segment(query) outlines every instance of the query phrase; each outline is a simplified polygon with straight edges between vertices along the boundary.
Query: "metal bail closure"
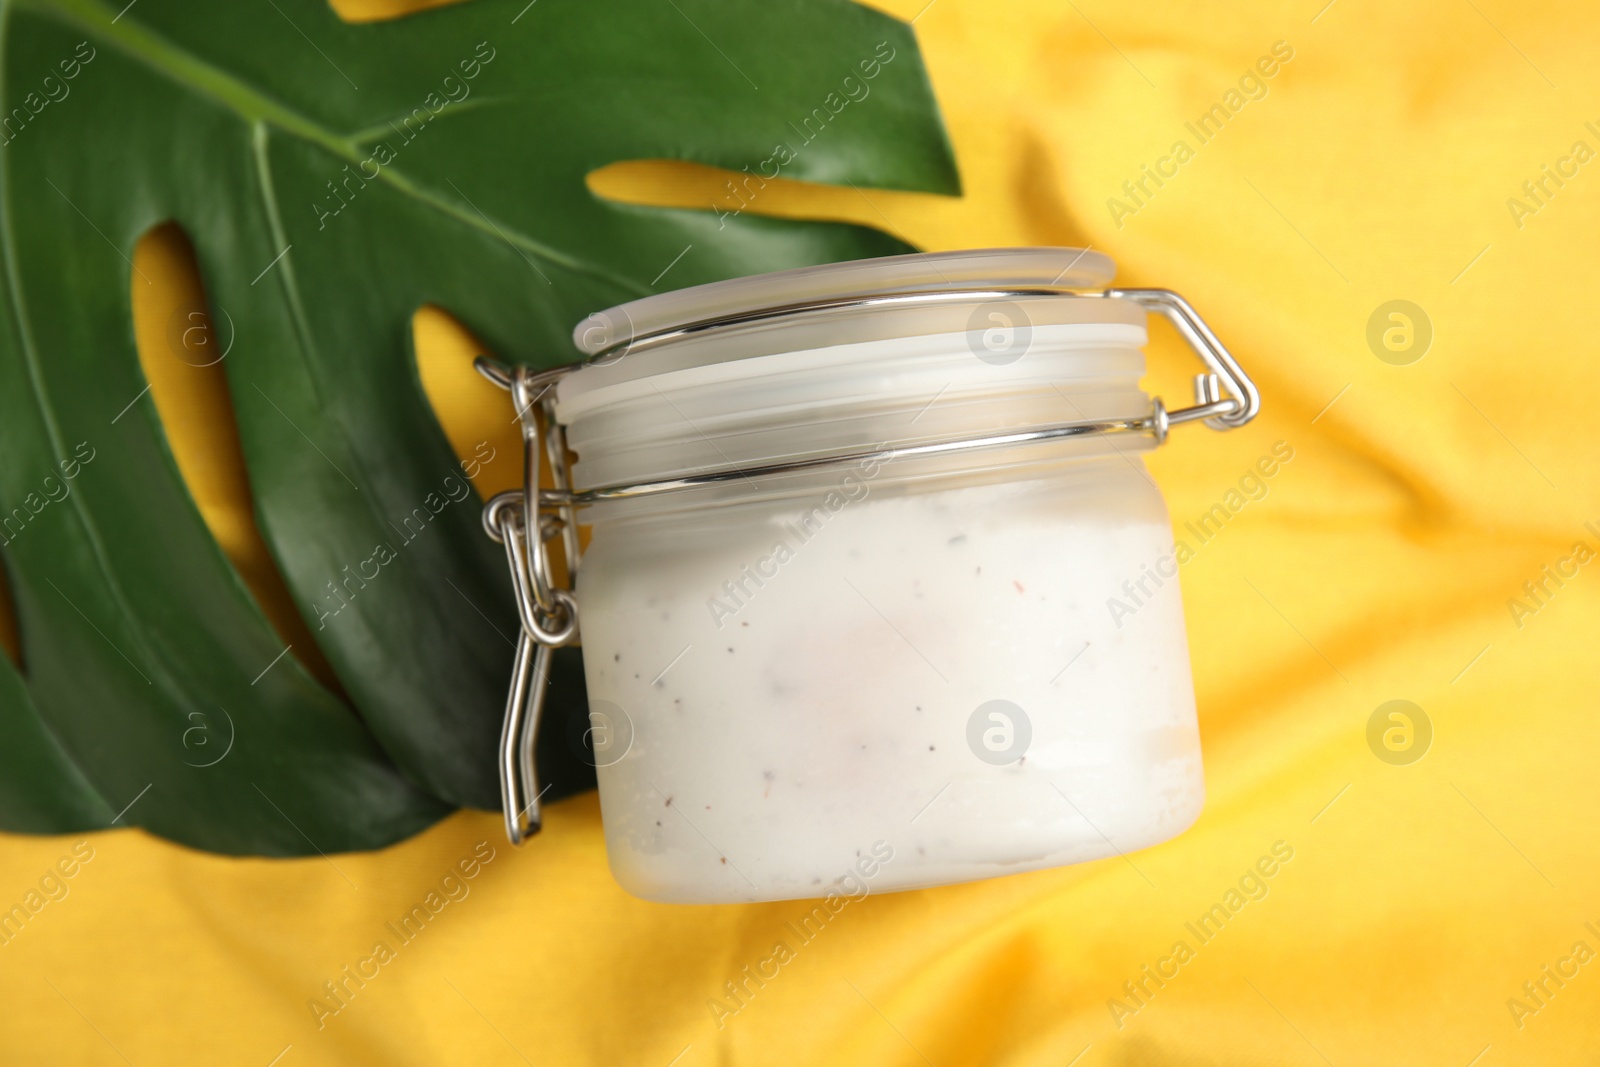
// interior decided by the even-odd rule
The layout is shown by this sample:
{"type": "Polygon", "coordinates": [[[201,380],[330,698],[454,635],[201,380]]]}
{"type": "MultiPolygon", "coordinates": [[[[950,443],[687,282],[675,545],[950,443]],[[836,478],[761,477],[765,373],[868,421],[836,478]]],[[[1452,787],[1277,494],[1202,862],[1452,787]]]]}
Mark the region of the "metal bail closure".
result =
{"type": "Polygon", "coordinates": [[[510,367],[480,355],[474,366],[488,380],[511,392],[524,435],[524,489],[499,494],[486,505],[483,518],[488,536],[504,546],[521,624],[500,744],[499,762],[507,835],[517,845],[540,829],[539,798],[534,750],[554,649],[578,641],[578,605],[570,589],[581,557],[575,509],[601,501],[644,497],[769,475],[916,456],[1000,448],[1080,437],[1141,434],[1164,444],[1171,426],[1198,421],[1218,431],[1244,426],[1260,411],[1260,395],[1255,384],[1188,302],[1170,289],[1117,289],[1089,292],[1049,286],[948,288],[934,292],[877,293],[861,300],[829,299],[736,313],[626,338],[583,361],[542,371],[510,367]],[[1144,416],[1060,423],[1019,431],[1004,431],[713,471],[650,482],[577,489],[572,482],[564,427],[555,418],[553,389],[562,377],[589,365],[613,362],[620,354],[635,358],[653,347],[721,328],[801,314],[823,314],[872,307],[1043,296],[1077,299],[1108,298],[1130,300],[1170,321],[1207,367],[1195,377],[1195,404],[1169,411],[1158,397],[1144,416]],[[566,587],[555,586],[547,544],[559,538],[566,566],[566,587]],[[541,449],[553,477],[551,487],[540,487],[541,449]]]}
{"type": "MultiPolygon", "coordinates": [[[[542,439],[559,489],[569,486],[564,429],[554,420],[546,388],[536,395],[530,386],[532,375],[525,367],[510,371],[495,367],[510,384],[524,434],[525,488],[497,494],[486,506],[482,517],[487,535],[505,547],[520,627],[499,749],[502,802],[508,838],[516,846],[541,828],[539,802],[545,790],[539,788],[535,760],[535,747],[554,649],[575,641],[578,634],[578,608],[571,591],[554,584],[547,543],[561,537],[569,584],[576,569],[578,540],[568,507],[552,516],[541,512],[538,409],[544,412],[549,431],[542,439]]],[[[479,369],[496,382],[500,377],[484,369],[488,361],[479,358],[479,369]]]]}

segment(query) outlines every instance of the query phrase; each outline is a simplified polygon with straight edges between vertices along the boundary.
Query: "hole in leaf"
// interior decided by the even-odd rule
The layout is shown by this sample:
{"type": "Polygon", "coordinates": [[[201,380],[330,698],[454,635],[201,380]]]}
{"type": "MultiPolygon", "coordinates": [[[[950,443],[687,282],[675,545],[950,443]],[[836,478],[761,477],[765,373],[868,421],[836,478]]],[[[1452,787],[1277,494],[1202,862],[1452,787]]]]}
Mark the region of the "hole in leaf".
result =
{"type": "Polygon", "coordinates": [[[330,0],[330,7],[339,18],[350,23],[360,23],[390,20],[424,10],[451,5],[463,0],[330,0]]]}
{"type": "Polygon", "coordinates": [[[4,559],[0,557],[0,647],[19,671],[24,670],[15,602],[11,593],[7,568],[4,559]]]}
{"type": "Polygon", "coordinates": [[[169,222],[149,231],[136,246],[134,278],[153,283],[132,285],[134,327],[139,360],[179,473],[210,531],[282,640],[292,647],[292,654],[323,686],[343,696],[342,688],[299,612],[255,522],[251,493],[223,363],[233,340],[233,328],[227,314],[215,329],[191,244],[180,226],[169,222]]]}
{"type": "MultiPolygon", "coordinates": [[[[484,379],[472,366],[478,354],[494,355],[462,323],[443,309],[431,305],[420,308],[412,319],[413,341],[419,378],[440,425],[480,498],[485,500],[502,491],[523,488],[522,431],[509,393],[484,379]]],[[[565,559],[557,550],[551,556],[554,581],[565,583],[565,559]]],[[[540,447],[540,485],[553,485],[549,464],[540,447]]],[[[580,546],[587,545],[587,528],[580,528],[580,546]]]]}
{"type": "Polygon", "coordinates": [[[508,393],[482,377],[472,366],[477,355],[491,353],[457,318],[431,304],[420,308],[412,318],[413,341],[419,377],[426,395],[447,438],[479,496],[485,500],[499,492],[522,488],[522,435],[508,393]]]}
{"type": "Polygon", "coordinates": [[[589,173],[585,179],[590,192],[605,199],[633,205],[698,209],[715,213],[717,218],[732,218],[744,213],[784,218],[848,222],[896,233],[900,227],[891,225],[883,212],[892,210],[897,218],[906,215],[904,208],[918,200],[933,202],[946,198],[878,190],[859,191],[848,186],[832,186],[763,176],[758,166],[738,172],[691,162],[667,160],[631,160],[609,164],[589,173]]]}

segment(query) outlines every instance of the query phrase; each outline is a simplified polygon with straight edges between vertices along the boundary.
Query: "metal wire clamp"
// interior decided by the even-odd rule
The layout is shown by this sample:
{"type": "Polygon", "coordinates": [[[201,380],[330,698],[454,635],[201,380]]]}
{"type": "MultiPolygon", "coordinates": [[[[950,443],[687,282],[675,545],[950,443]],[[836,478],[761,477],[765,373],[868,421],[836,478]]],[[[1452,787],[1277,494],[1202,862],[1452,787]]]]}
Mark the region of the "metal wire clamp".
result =
{"type": "Polygon", "coordinates": [[[1114,288],[1092,293],[1049,285],[1020,288],[974,288],[892,293],[805,302],[711,318],[627,338],[605,347],[585,361],[541,371],[478,357],[473,365],[486,379],[511,392],[524,436],[524,488],[498,494],[485,505],[482,522],[490,538],[504,545],[521,625],[500,743],[499,764],[506,831],[514,846],[541,829],[540,800],[534,750],[554,649],[579,641],[579,611],[572,589],[580,558],[576,509],[603,501],[646,497],[758,477],[920,456],[1009,447],[1080,437],[1146,434],[1163,444],[1172,425],[1199,421],[1219,432],[1245,425],[1260,411],[1257,386],[1188,302],[1168,289],[1114,288]],[[1039,296],[1129,300],[1168,319],[1208,368],[1194,379],[1195,404],[1169,412],[1159,397],[1143,417],[1064,422],[1022,431],[952,437],[913,445],[885,447],[712,471],[653,481],[578,489],[573,486],[564,426],[555,418],[554,387],[564,376],[586,367],[605,364],[709,331],[801,314],[822,315],[895,305],[926,305],[1039,296]],[[564,586],[555,585],[548,543],[559,539],[567,577],[564,586]],[[540,485],[541,448],[551,472],[551,486],[540,485]]]}

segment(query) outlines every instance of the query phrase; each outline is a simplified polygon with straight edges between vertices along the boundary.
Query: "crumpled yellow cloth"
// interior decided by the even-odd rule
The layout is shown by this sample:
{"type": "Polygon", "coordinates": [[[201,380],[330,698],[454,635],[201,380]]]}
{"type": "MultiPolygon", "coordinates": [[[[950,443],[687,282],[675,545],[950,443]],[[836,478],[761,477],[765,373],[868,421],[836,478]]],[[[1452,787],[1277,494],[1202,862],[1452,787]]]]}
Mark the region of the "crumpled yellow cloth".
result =
{"type": "MultiPolygon", "coordinates": [[[[1252,427],[1225,435],[1187,426],[1150,463],[1193,554],[1182,570],[1210,793],[1204,816],[1181,838],[1144,852],[1062,870],[852,902],[762,985],[744,980],[805,906],[665,907],[627,898],[608,876],[594,797],[553,805],[539,839],[513,853],[494,815],[462,814],[385,853],[277,862],[203,856],[134,832],[0,841],[0,908],[46,882],[56,897],[0,953],[0,1045],[5,1063],[302,1064],[1082,1064],[1589,1064],[1600,1050],[1600,774],[1596,774],[1600,589],[1594,292],[1600,213],[1600,15],[1575,5],[1468,0],[1112,4],[898,0],[889,7],[916,23],[969,190],[964,199],[789,188],[768,209],[883,224],[927,248],[1088,244],[1118,259],[1122,284],[1171,286],[1189,296],[1260,382],[1266,406],[1252,427]],[[1293,454],[1267,479],[1250,475],[1275,448],[1293,454]]],[[[1186,400],[1191,357],[1159,328],[1150,382],[1174,404],[1186,400]]],[[[503,423],[504,397],[436,381],[447,420],[503,423]]],[[[681,170],[631,176],[666,199],[705,205],[721,183],[681,170]]],[[[450,364],[450,331],[433,324],[423,358],[450,364]]]]}

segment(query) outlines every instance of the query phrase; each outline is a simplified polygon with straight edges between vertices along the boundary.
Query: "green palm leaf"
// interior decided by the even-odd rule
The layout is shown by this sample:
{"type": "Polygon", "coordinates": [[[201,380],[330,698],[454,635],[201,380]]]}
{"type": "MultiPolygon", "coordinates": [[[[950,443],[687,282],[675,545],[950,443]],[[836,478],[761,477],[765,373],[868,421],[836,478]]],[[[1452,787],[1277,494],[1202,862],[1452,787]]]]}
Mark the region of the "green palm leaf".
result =
{"type": "MultiPolygon", "coordinates": [[[[454,805],[497,806],[495,754],[514,616],[499,549],[482,537],[476,503],[445,488],[460,471],[420,387],[408,336],[411,313],[426,302],[449,308],[502,356],[545,366],[576,358],[567,332],[585,313],[644,293],[676,257],[668,288],[777,268],[903,251],[901,243],[868,228],[618,205],[590,194],[584,176],[611,161],[664,157],[756,172],[782,143],[793,149],[783,177],[954,193],[954,163],[908,26],[838,0],[755,2],[484,0],[373,25],[344,24],[319,0],[248,0],[227,4],[22,0],[3,7],[0,222],[6,297],[0,309],[0,519],[24,509],[0,534],[21,625],[24,676],[0,665],[0,826],[56,831],[118,820],[203,849],[281,855],[376,847],[416,831],[454,805]],[[133,348],[130,301],[133,246],[145,232],[173,219],[191,236],[219,332],[260,525],[301,611],[355,707],[321,688],[286,651],[207,530],[178,473],[133,348]],[[870,92],[850,100],[844,79],[870,92]]],[[[586,787],[593,775],[565,746],[564,716],[583,713],[581,675],[570,655],[555,686],[541,759],[554,796],[586,787]]]]}

